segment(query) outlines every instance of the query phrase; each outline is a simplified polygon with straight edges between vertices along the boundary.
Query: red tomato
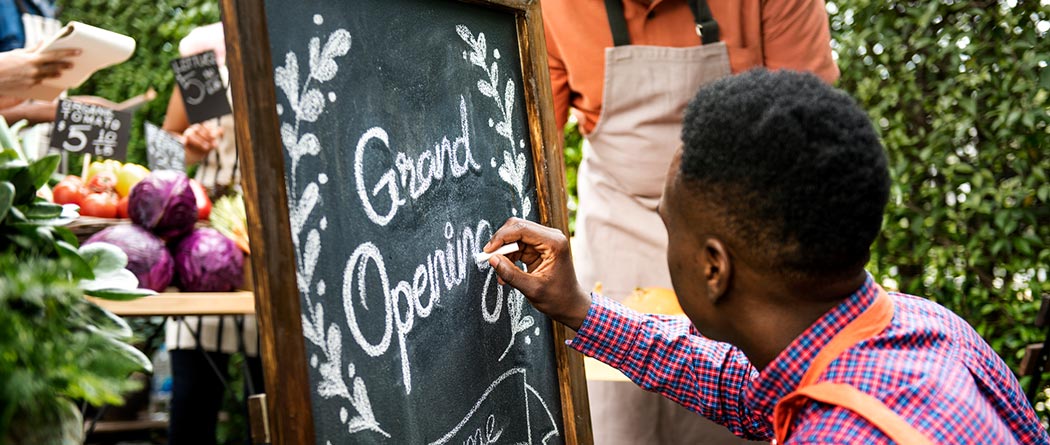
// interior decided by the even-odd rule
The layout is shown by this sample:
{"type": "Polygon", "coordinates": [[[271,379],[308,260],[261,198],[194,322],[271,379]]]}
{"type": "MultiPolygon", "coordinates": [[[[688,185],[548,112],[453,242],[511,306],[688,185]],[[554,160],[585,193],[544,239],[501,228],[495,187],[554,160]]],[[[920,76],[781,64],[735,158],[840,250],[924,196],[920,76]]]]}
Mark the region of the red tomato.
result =
{"type": "Polygon", "coordinates": [[[117,218],[117,208],[119,201],[118,195],[113,192],[106,192],[102,193],[91,193],[84,198],[81,204],[81,215],[107,218],[117,218]]]}
{"type": "Polygon", "coordinates": [[[191,188],[193,189],[195,196],[198,209],[198,220],[206,220],[209,218],[212,204],[204,187],[199,182],[194,179],[190,179],[191,188]]]}
{"type": "Polygon", "coordinates": [[[87,184],[88,189],[93,192],[99,193],[108,192],[113,192],[117,183],[117,176],[113,173],[108,171],[104,171],[96,174],[87,184]]]}
{"type": "Polygon", "coordinates": [[[75,176],[68,176],[57,184],[53,189],[53,199],[56,204],[72,204],[81,205],[82,200],[89,192],[79,177],[75,176]]]}
{"type": "Polygon", "coordinates": [[[129,196],[123,196],[119,201],[117,207],[117,218],[129,218],[128,207],[129,200],[129,196]]]}

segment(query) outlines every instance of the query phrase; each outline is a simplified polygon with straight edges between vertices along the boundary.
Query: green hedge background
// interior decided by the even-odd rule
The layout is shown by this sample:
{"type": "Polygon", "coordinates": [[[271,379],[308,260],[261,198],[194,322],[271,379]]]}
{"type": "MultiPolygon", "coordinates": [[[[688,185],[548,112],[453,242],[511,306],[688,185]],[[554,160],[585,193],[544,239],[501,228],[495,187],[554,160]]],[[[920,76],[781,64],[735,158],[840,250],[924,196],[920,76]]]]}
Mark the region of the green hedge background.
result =
{"type": "Polygon", "coordinates": [[[135,112],[127,161],[147,165],[143,121],[149,121],[159,126],[162,122],[174,83],[174,77],[169,62],[178,57],[178,42],[196,26],[217,22],[220,18],[218,2],[214,0],[59,0],[60,18],[63,22],[75,20],[134,37],[137,44],[134,54],[127,62],[100,71],[71,93],[99,96],[117,102],[144,93],[151,87],[157,91],[157,98],[135,112]]]}
{"type": "MultiPolygon", "coordinates": [[[[1025,345],[1043,341],[1045,334],[1033,327],[1041,298],[1050,294],[1047,276],[1050,259],[1050,155],[1050,68],[1050,47],[1046,40],[1050,25],[1048,1],[905,1],[853,0],[828,3],[834,44],[842,74],[839,86],[853,95],[871,115],[888,150],[894,183],[882,233],[874,245],[870,269],[885,285],[938,301],[967,320],[1016,371],[1025,345]]],[[[1045,404],[1035,406],[1046,422],[1045,404]]]]}
{"type": "MultiPolygon", "coordinates": [[[[1024,346],[1044,339],[1033,324],[1041,297],[1050,295],[1047,277],[1050,260],[1050,101],[1050,46],[1045,42],[1050,28],[1048,0],[920,1],[849,0],[828,2],[834,49],[843,75],[837,85],[855,97],[869,112],[889,152],[894,186],[882,233],[874,245],[870,271],[887,287],[931,298],[966,318],[1011,366],[1017,369],[1024,346]]],[[[129,161],[145,162],[140,121],[161,122],[174,79],[167,63],[177,55],[177,43],[192,27],[219,19],[215,1],[129,0],[64,0],[63,19],[82,21],[134,36],[139,44],[132,61],[97,74],[77,91],[119,101],[154,87],[161,96],[137,113],[129,161]]],[[[572,123],[565,131],[571,207],[575,201],[575,174],[581,155],[579,134],[572,123]]],[[[1047,411],[1041,401],[1036,408],[1045,420],[1047,411]]]]}

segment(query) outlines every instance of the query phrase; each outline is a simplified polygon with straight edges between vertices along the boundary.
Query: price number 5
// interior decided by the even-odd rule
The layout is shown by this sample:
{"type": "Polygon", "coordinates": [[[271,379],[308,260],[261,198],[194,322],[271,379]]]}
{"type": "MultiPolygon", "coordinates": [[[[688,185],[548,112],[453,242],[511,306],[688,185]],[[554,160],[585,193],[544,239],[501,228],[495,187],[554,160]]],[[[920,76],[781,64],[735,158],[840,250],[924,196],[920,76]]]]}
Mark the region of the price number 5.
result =
{"type": "Polygon", "coordinates": [[[71,124],[68,128],[67,138],[63,143],[63,148],[68,151],[73,152],[79,152],[84,149],[88,141],[87,137],[84,132],[90,130],[92,127],[88,124],[71,124]]]}

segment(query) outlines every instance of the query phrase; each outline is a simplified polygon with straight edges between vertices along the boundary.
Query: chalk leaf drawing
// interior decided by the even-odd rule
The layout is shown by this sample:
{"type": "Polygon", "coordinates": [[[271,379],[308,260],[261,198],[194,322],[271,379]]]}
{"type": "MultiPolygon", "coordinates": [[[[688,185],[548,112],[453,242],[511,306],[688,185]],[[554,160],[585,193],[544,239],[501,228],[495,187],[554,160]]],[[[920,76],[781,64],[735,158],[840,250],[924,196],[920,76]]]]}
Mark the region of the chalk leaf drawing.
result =
{"type": "MultiPolygon", "coordinates": [[[[521,200],[521,217],[526,218],[531,212],[531,198],[525,194],[525,187],[527,167],[525,154],[517,150],[518,145],[525,145],[523,140],[516,142],[513,131],[513,115],[515,103],[515,82],[508,77],[502,96],[500,92],[499,66],[495,60],[489,65],[486,39],[484,33],[480,33],[476,36],[464,25],[458,25],[456,29],[459,36],[470,48],[470,53],[464,53],[464,58],[483,70],[487,77],[479,80],[477,84],[479,91],[485,96],[493,99],[500,111],[501,119],[497,122],[490,120],[497,133],[509,141],[509,150],[503,151],[503,162],[498,169],[499,177],[513,188],[521,200]]],[[[515,289],[510,292],[507,301],[511,334],[509,344],[498,360],[503,360],[514,344],[517,334],[524,332],[534,324],[533,317],[524,314],[524,296],[515,289]]],[[[492,49],[493,59],[500,59],[499,49],[492,49]]]]}
{"type": "MultiPolygon", "coordinates": [[[[495,101],[502,119],[498,121],[489,120],[499,135],[508,140],[510,151],[504,153],[504,163],[498,168],[501,179],[511,185],[522,201],[521,217],[526,218],[531,212],[531,198],[524,193],[526,168],[525,156],[517,151],[518,144],[524,146],[524,141],[515,141],[513,129],[513,115],[515,103],[515,83],[511,78],[507,79],[504,88],[504,92],[500,94],[499,66],[496,61],[488,63],[488,52],[484,33],[480,33],[475,37],[466,25],[457,25],[456,30],[461,39],[470,47],[470,53],[464,53],[464,58],[474,65],[484,70],[487,78],[480,79],[477,84],[479,92],[495,101]]],[[[498,48],[492,51],[494,60],[500,58],[498,48]]]]}
{"type": "MultiPolygon", "coordinates": [[[[297,260],[297,284],[305,302],[305,310],[301,318],[304,337],[319,349],[323,359],[313,355],[309,364],[317,369],[323,380],[316,387],[317,394],[324,398],[342,398],[356,413],[351,417],[345,405],[340,409],[339,419],[349,432],[373,431],[389,438],[389,434],[382,429],[375,417],[364,380],[356,374],[353,363],[342,365],[342,332],[335,323],[326,325],[323,305],[312,303],[314,276],[321,248],[320,234],[327,226],[323,218],[318,228],[309,227],[309,219],[320,200],[320,185],[327,182],[323,176],[306,184],[301,193],[295,180],[299,162],[305,157],[319,155],[321,147],[319,140],[313,133],[303,132],[302,124],[315,122],[324,113],[326,101],[320,85],[333,79],[339,70],[336,58],[345,56],[349,52],[352,36],[344,29],[338,29],[329,35],[322,49],[318,36],[309,41],[309,71],[305,80],[301,80],[298,59],[295,52],[286,53],[284,65],[275,68],[274,76],[276,85],[284,94],[294,113],[293,122],[284,122],[281,127],[281,139],[291,162],[291,183],[288,187],[291,232],[297,260]],[[302,244],[304,231],[307,239],[302,244]]],[[[325,284],[320,280],[316,285],[316,294],[324,295],[325,284]]]]}

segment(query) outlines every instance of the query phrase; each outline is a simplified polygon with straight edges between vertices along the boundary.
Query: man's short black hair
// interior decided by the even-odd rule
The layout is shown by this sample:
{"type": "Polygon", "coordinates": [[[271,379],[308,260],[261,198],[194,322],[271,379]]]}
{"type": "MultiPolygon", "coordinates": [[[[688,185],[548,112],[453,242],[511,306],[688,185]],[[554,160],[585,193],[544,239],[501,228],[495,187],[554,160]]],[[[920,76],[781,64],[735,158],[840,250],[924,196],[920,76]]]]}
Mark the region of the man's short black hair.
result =
{"type": "Polygon", "coordinates": [[[686,108],[682,137],[684,144],[680,173],[684,184],[720,212],[730,236],[737,238],[748,257],[794,277],[819,278],[856,273],[868,260],[870,246],[880,229],[890,186],[886,155],[866,113],[850,97],[811,74],[758,69],[720,80],[702,89],[686,108]]]}

